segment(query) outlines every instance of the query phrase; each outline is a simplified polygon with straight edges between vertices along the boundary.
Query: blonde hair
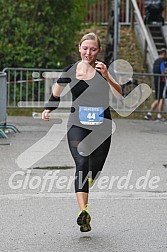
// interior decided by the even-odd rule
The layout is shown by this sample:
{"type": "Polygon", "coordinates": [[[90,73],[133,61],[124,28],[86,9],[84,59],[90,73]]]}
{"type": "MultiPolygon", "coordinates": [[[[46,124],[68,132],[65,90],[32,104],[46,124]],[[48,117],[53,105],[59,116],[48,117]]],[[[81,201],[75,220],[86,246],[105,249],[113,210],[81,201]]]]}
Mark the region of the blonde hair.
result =
{"type": "Polygon", "coordinates": [[[85,34],[81,39],[79,43],[80,47],[82,43],[82,42],[86,40],[92,40],[96,41],[99,48],[100,50],[101,46],[101,43],[99,38],[98,35],[92,32],[91,33],[85,34]]]}

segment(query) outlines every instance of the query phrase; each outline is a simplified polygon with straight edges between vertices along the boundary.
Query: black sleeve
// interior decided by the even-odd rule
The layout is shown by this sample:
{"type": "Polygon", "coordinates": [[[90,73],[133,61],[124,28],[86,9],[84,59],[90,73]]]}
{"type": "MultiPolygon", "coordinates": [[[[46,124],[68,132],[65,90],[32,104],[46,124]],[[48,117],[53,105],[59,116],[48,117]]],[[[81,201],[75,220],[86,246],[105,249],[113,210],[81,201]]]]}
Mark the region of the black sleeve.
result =
{"type": "Polygon", "coordinates": [[[45,103],[44,108],[45,109],[52,110],[50,111],[57,109],[60,101],[60,97],[55,96],[57,97],[52,96],[54,95],[52,94],[49,99],[49,101],[45,103]]]}
{"type": "MultiPolygon", "coordinates": [[[[44,106],[44,109],[47,109],[52,111],[53,110],[57,109],[59,105],[60,101],[60,97],[56,97],[58,96],[54,97],[53,94],[54,93],[52,93],[49,99],[50,100],[46,102],[44,106]]],[[[63,71],[60,77],[59,79],[58,77],[57,83],[61,86],[65,86],[72,81],[71,80],[69,77],[68,79],[65,73],[74,65],[70,65],[63,69],[63,71]]]]}
{"type": "Polygon", "coordinates": [[[72,81],[71,80],[71,79],[66,76],[66,72],[74,65],[72,64],[63,69],[63,71],[60,77],[57,81],[57,83],[61,86],[65,86],[72,81]]]}

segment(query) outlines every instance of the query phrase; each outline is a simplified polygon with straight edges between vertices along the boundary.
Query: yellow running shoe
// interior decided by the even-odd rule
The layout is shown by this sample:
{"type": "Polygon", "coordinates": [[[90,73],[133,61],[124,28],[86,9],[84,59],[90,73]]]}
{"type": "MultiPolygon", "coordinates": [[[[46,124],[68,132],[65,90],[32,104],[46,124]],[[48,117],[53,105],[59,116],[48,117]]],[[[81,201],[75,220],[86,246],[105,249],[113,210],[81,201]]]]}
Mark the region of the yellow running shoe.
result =
{"type": "Polygon", "coordinates": [[[82,211],[81,210],[77,219],[77,223],[80,227],[80,231],[82,232],[86,232],[91,231],[91,227],[90,224],[91,218],[88,212],[87,213],[88,208],[87,204],[84,209],[82,211]]]}

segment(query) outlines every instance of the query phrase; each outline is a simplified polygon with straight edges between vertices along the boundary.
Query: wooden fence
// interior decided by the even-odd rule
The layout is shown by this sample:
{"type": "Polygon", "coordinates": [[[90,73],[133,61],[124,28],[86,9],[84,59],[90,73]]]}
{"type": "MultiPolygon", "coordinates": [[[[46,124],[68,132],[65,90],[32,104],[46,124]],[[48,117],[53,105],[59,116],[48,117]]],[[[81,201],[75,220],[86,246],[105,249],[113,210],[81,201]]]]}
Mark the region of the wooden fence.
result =
{"type": "MultiPolygon", "coordinates": [[[[96,3],[92,4],[88,3],[86,5],[86,9],[88,10],[88,14],[86,15],[85,22],[89,24],[94,24],[92,23],[101,24],[106,24],[108,23],[109,9],[109,5],[113,0],[97,0],[96,3]]],[[[120,0],[120,22],[122,23],[126,23],[126,24],[130,23],[131,2],[130,0],[120,0]]],[[[138,5],[142,15],[144,18],[145,13],[145,9],[144,6],[145,0],[138,0],[138,5]]],[[[164,1],[165,3],[164,12],[163,10],[163,15],[167,23],[167,5],[166,1],[164,1]]]]}

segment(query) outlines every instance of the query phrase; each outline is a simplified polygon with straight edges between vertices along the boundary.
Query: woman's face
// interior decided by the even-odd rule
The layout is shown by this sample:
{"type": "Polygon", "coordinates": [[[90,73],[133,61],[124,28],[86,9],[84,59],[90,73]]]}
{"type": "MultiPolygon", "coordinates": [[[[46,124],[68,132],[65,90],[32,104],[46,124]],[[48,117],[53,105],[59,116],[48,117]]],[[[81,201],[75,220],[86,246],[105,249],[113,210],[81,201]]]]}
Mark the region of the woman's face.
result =
{"type": "Polygon", "coordinates": [[[100,50],[96,41],[94,40],[85,40],[85,42],[84,40],[80,46],[79,45],[79,50],[81,57],[81,59],[85,61],[87,63],[91,65],[95,65],[94,64],[97,58],[97,56],[100,51],[100,50]]]}

